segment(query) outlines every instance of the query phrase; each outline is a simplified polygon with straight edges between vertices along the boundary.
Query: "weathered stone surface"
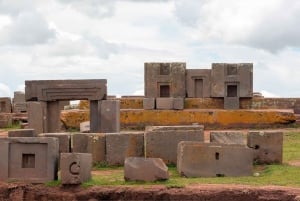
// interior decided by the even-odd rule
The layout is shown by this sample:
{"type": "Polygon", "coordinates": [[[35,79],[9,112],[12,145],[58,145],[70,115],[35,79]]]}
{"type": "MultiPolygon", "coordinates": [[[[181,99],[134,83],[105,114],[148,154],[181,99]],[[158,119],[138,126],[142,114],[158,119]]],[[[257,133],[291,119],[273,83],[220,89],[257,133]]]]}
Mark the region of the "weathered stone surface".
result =
{"type": "Polygon", "coordinates": [[[16,91],[14,92],[13,105],[13,112],[16,113],[26,112],[27,110],[27,105],[25,101],[25,93],[20,91],[16,91]]]}
{"type": "Polygon", "coordinates": [[[254,162],[261,164],[263,164],[282,163],[283,141],[283,133],[280,131],[249,131],[248,136],[248,146],[253,149],[254,149],[254,162]]]}
{"type": "Polygon", "coordinates": [[[143,109],[147,110],[151,110],[156,108],[156,103],[155,98],[144,98],[143,101],[143,109]]]}
{"type": "Polygon", "coordinates": [[[252,175],[253,161],[253,151],[245,146],[241,145],[230,145],[214,143],[188,142],[184,141],[178,144],[177,157],[177,169],[180,175],[187,177],[204,177],[227,176],[248,176],[252,175]]]}
{"type": "Polygon", "coordinates": [[[154,97],[185,97],[185,90],[186,92],[185,83],[185,75],[186,63],[145,63],[144,67],[145,91],[145,97],[149,98],[154,97]]]}
{"type": "Polygon", "coordinates": [[[210,97],[211,71],[210,69],[187,69],[186,72],[186,83],[187,97],[195,98],[199,98],[210,97]]]}
{"type": "Polygon", "coordinates": [[[6,128],[12,125],[12,114],[10,113],[0,113],[0,128],[6,128]]]}
{"type": "Polygon", "coordinates": [[[85,122],[90,120],[90,116],[89,118],[90,113],[89,110],[62,110],[60,114],[60,118],[66,128],[80,128],[80,123],[85,122]]]}
{"type": "Polygon", "coordinates": [[[0,113],[11,113],[12,109],[11,98],[7,97],[1,97],[0,100],[0,113]]]}
{"type": "Polygon", "coordinates": [[[162,159],[158,158],[154,158],[134,157],[129,157],[125,159],[124,170],[124,177],[126,181],[150,181],[165,180],[169,179],[168,167],[165,164],[162,159]]]}
{"type": "Polygon", "coordinates": [[[90,122],[88,121],[84,121],[86,122],[81,122],[80,125],[80,132],[83,133],[89,133],[90,131],[90,122]]]}
{"type": "Polygon", "coordinates": [[[101,101],[101,109],[100,116],[101,114],[100,121],[100,131],[103,133],[115,133],[120,132],[120,101],[118,100],[105,100],[101,101]]]}
{"type": "Polygon", "coordinates": [[[59,153],[69,153],[71,149],[71,134],[65,133],[44,133],[37,135],[40,137],[54,137],[58,139],[59,143],[59,153]]]}
{"type": "Polygon", "coordinates": [[[35,137],[37,136],[34,129],[18,129],[16,130],[9,130],[8,133],[8,137],[35,137]]]}
{"type": "Polygon", "coordinates": [[[296,116],[292,111],[280,110],[209,110],[204,110],[195,109],[191,110],[121,110],[121,124],[122,128],[137,128],[137,125],[141,126],[142,125],[170,126],[175,125],[190,125],[194,123],[198,123],[205,126],[207,128],[217,128],[215,127],[224,128],[264,128],[272,126],[281,126],[287,125],[296,121],[296,116]]]}
{"type": "Polygon", "coordinates": [[[60,156],[60,161],[61,179],[61,183],[64,184],[80,184],[84,182],[89,180],[91,178],[92,162],[92,155],[88,153],[61,153],[60,156]]]}
{"type": "Polygon", "coordinates": [[[247,143],[247,138],[246,134],[245,134],[241,131],[214,131],[210,132],[210,142],[214,143],[229,144],[237,144],[246,145],[247,143]]]}
{"type": "Polygon", "coordinates": [[[44,130],[47,130],[47,114],[46,103],[42,102],[28,102],[28,118],[29,128],[34,129],[35,129],[36,133],[39,134],[44,132],[44,130]]]}
{"type": "Polygon", "coordinates": [[[105,161],[105,147],[106,135],[102,133],[82,133],[78,134],[73,134],[73,148],[72,152],[77,153],[90,153],[92,154],[93,162],[96,163],[100,163],[105,161]]]}
{"type": "Polygon", "coordinates": [[[174,98],[173,101],[173,109],[178,110],[183,110],[184,108],[184,98],[174,98]]]}
{"type": "Polygon", "coordinates": [[[154,127],[147,127],[145,134],[145,148],[146,154],[145,152],[146,157],[161,158],[165,163],[170,164],[176,164],[177,160],[177,146],[179,142],[184,141],[204,141],[204,137],[203,126],[194,125],[189,127],[187,126],[178,126],[172,127],[174,126],[154,127]]]}
{"type": "Polygon", "coordinates": [[[101,100],[106,98],[107,92],[107,81],[104,79],[91,79],[87,80],[37,80],[25,81],[25,99],[28,101],[32,100],[43,101],[71,100],[86,100],[84,99],[93,100],[101,100]]]}
{"type": "Polygon", "coordinates": [[[224,97],[224,109],[229,110],[236,110],[240,109],[240,103],[239,99],[241,98],[238,97],[224,97]]]}
{"type": "Polygon", "coordinates": [[[173,104],[174,100],[174,98],[170,97],[172,98],[168,97],[170,98],[163,97],[165,98],[156,98],[156,109],[161,110],[173,110],[174,108],[173,104]]]}
{"type": "Polygon", "coordinates": [[[107,133],[106,136],[106,160],[109,165],[123,165],[126,157],[134,157],[132,156],[140,157],[144,156],[144,132],[124,132],[120,133],[107,133]]]}
{"type": "Polygon", "coordinates": [[[57,165],[59,154],[59,146],[57,138],[37,137],[21,137],[19,138],[0,138],[0,151],[1,155],[0,166],[0,180],[4,181],[17,180],[27,181],[33,183],[42,183],[51,181],[57,179],[57,165]]]}

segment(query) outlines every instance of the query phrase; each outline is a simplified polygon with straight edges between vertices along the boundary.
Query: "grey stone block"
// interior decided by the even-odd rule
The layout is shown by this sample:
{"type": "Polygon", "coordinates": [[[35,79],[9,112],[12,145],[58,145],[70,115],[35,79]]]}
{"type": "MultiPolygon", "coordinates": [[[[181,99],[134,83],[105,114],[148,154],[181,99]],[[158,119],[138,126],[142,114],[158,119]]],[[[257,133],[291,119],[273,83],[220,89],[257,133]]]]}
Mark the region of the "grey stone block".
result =
{"type": "Polygon", "coordinates": [[[192,98],[206,98],[210,97],[211,74],[211,70],[209,69],[187,69],[186,72],[186,79],[187,97],[192,98]]]}
{"type": "Polygon", "coordinates": [[[88,153],[61,153],[60,158],[61,181],[62,184],[80,184],[84,182],[89,180],[91,178],[92,162],[92,155],[88,153]]]}
{"type": "Polygon", "coordinates": [[[58,139],[59,143],[59,153],[69,153],[71,149],[71,135],[67,133],[42,133],[44,134],[39,134],[39,137],[54,137],[58,139]]]}
{"type": "Polygon", "coordinates": [[[156,126],[150,127],[150,126],[146,128],[145,137],[145,152],[146,157],[157,158],[161,158],[165,163],[170,164],[176,164],[177,160],[177,146],[179,142],[184,141],[199,141],[204,142],[204,135],[203,126],[193,125],[191,126],[156,126]]]}
{"type": "Polygon", "coordinates": [[[248,146],[253,149],[254,149],[254,161],[259,164],[267,164],[278,163],[282,163],[283,145],[283,133],[280,131],[249,131],[248,136],[248,146]]]}
{"type": "Polygon", "coordinates": [[[45,130],[47,130],[47,104],[43,102],[28,102],[28,120],[29,128],[34,129],[36,129],[35,130],[37,134],[44,133],[45,130]]]}
{"type": "Polygon", "coordinates": [[[101,121],[100,119],[101,127],[101,132],[104,133],[115,133],[120,132],[120,101],[118,100],[104,100],[102,101],[101,102],[101,121]]]}
{"type": "Polygon", "coordinates": [[[80,125],[80,132],[83,133],[89,133],[90,131],[90,121],[84,121],[86,122],[81,122],[80,125]]]}
{"type": "Polygon", "coordinates": [[[247,135],[240,131],[213,131],[211,132],[210,133],[210,142],[214,143],[229,144],[237,144],[246,145],[247,143],[247,135]]]}
{"type": "Polygon", "coordinates": [[[214,143],[188,142],[181,142],[178,144],[177,157],[178,155],[177,169],[180,175],[187,177],[203,177],[234,176],[248,176],[252,175],[253,163],[253,151],[245,146],[241,145],[230,145],[214,143]]]}
{"type": "Polygon", "coordinates": [[[110,133],[106,134],[106,160],[109,165],[123,165],[126,157],[134,157],[132,156],[140,157],[144,156],[144,132],[128,132],[124,133],[110,133]]]}
{"type": "Polygon", "coordinates": [[[165,164],[162,159],[158,158],[154,158],[134,157],[129,157],[125,159],[124,170],[124,177],[126,181],[150,181],[165,180],[169,179],[168,167],[165,164]]]}
{"type": "Polygon", "coordinates": [[[239,97],[224,97],[224,109],[231,110],[235,110],[240,109],[240,104],[239,97]]]}
{"type": "Polygon", "coordinates": [[[148,110],[152,110],[156,108],[156,106],[155,101],[156,103],[155,98],[144,98],[143,101],[143,109],[148,110]]]}
{"type": "Polygon", "coordinates": [[[59,154],[58,141],[56,138],[38,137],[21,137],[19,138],[0,138],[0,151],[1,155],[0,166],[0,180],[5,181],[17,180],[21,181],[25,181],[33,183],[42,183],[52,181],[57,179],[57,166],[59,154]]]}
{"type": "Polygon", "coordinates": [[[174,108],[173,104],[174,100],[173,98],[156,98],[156,109],[165,110],[170,110],[174,109],[174,108]]]}
{"type": "Polygon", "coordinates": [[[7,97],[1,97],[0,100],[0,113],[11,113],[12,109],[11,98],[7,97]]]}
{"type": "Polygon", "coordinates": [[[184,98],[174,98],[173,101],[173,109],[178,110],[183,110],[184,108],[184,98]]]}
{"type": "Polygon", "coordinates": [[[72,139],[73,137],[73,148],[72,152],[77,153],[91,153],[92,155],[93,161],[94,163],[98,163],[105,162],[105,147],[106,135],[102,133],[83,133],[79,134],[73,134],[72,139]]]}
{"type": "Polygon", "coordinates": [[[34,129],[19,129],[17,130],[12,130],[8,131],[8,137],[35,137],[37,136],[34,129]]]}

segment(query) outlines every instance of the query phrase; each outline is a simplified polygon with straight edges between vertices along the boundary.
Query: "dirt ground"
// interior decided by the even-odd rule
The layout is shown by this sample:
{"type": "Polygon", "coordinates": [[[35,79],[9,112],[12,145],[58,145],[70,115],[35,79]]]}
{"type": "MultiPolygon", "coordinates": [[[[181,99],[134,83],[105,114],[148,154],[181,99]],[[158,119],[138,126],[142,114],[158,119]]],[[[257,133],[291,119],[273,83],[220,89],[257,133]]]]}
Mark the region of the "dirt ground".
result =
{"type": "Polygon", "coordinates": [[[120,187],[103,187],[99,186],[95,187],[85,188],[78,186],[47,187],[44,185],[36,185],[20,183],[0,183],[0,200],[11,201],[23,200],[64,201],[72,201],[79,200],[85,201],[108,200],[137,200],[186,200],[209,201],[300,201],[300,189],[296,188],[279,187],[273,186],[259,187],[255,187],[236,185],[196,185],[183,188],[169,188],[160,186],[138,187],[118,186],[120,187]]]}

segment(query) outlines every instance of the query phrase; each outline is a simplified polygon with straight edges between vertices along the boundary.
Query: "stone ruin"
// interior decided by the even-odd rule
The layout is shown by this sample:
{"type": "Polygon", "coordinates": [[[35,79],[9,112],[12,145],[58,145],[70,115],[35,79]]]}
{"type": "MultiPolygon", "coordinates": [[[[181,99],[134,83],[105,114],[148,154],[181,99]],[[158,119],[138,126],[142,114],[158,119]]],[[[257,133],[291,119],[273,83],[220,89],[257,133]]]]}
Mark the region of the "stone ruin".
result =
{"type": "MultiPolygon", "coordinates": [[[[79,184],[90,179],[92,163],[105,163],[109,165],[124,165],[124,180],[141,181],[147,181],[164,180],[169,178],[168,171],[166,164],[176,164],[178,172],[183,176],[190,177],[239,176],[247,176],[252,175],[253,162],[265,164],[282,162],[282,132],[274,131],[252,131],[246,134],[239,131],[210,132],[210,142],[205,141],[203,126],[196,123],[192,125],[160,126],[147,126],[145,130],[137,132],[133,131],[120,132],[120,101],[116,99],[107,100],[106,80],[48,80],[26,81],[25,98],[27,106],[29,129],[10,131],[7,138],[0,138],[0,153],[3,153],[3,159],[0,163],[0,168],[4,170],[0,175],[0,180],[24,180],[36,183],[57,179],[57,171],[60,166],[62,184],[79,184]],[[60,112],[69,100],[88,100],[90,104],[90,125],[84,127],[86,133],[61,133],[60,112]],[[24,176],[21,172],[29,173],[24,176]]],[[[253,93],[252,84],[252,64],[213,64],[211,69],[186,69],[185,63],[145,63],[145,98],[143,98],[143,110],[183,110],[185,106],[185,98],[208,98],[222,99],[224,109],[240,109],[240,98],[251,98],[253,93]]],[[[1,110],[5,110],[10,101],[4,99],[1,110]]]]}

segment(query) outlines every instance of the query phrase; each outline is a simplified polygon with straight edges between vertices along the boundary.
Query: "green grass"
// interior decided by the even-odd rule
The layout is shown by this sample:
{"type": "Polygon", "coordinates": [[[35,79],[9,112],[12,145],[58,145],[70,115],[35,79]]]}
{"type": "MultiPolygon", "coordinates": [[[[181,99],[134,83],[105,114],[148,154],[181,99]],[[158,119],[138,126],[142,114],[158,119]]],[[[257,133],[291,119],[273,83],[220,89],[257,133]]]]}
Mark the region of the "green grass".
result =
{"type": "Polygon", "coordinates": [[[181,177],[174,166],[169,166],[170,179],[166,181],[148,182],[126,182],[124,179],[123,167],[113,167],[111,168],[105,165],[99,165],[95,168],[100,171],[107,171],[111,173],[109,174],[94,175],[90,181],[84,183],[83,186],[86,187],[98,185],[105,186],[117,186],[121,185],[138,186],[160,185],[164,185],[169,188],[180,188],[184,187],[188,185],[201,184],[231,184],[254,185],[256,186],[271,185],[287,186],[300,187],[300,167],[296,167],[288,165],[288,162],[298,160],[300,161],[300,132],[288,132],[284,134],[283,157],[284,164],[280,165],[258,165],[254,166],[253,173],[258,173],[257,176],[241,177],[225,177],[203,178],[189,178],[181,177]]]}
{"type": "Polygon", "coordinates": [[[7,127],[3,129],[0,129],[6,131],[18,129],[21,129],[21,125],[19,124],[12,124],[7,127]]]}

